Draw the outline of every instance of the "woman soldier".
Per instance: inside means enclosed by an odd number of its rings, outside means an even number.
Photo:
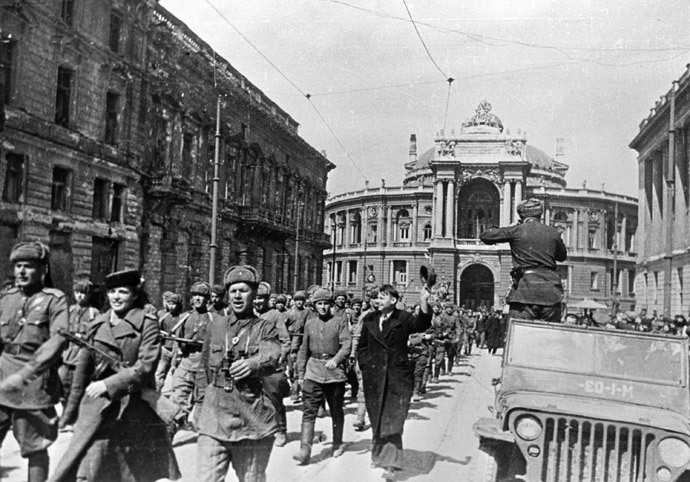
[[[144,311],[139,272],[133,269],[109,274],[105,280],[110,309],[96,318],[87,331],[86,339],[102,353],[84,347],[80,351],[71,394],[63,416],[69,424],[79,415],[69,447],[50,481],[74,480],[78,481],[137,482],[155,481],[164,478],[175,480],[181,477],[165,424],[140,395],[143,388],[155,388],[154,374],[160,354],[159,328],[155,316]],[[109,363],[103,352],[119,360],[120,364]]]

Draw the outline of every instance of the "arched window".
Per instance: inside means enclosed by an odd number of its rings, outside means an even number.
[[[424,237],[424,241],[430,241],[432,237],[432,228],[431,224],[426,224],[424,227],[424,231],[423,235]]]
[[[397,232],[397,241],[404,242],[409,242],[410,240],[411,220],[410,215],[408,210],[403,208],[399,210],[396,216]]]

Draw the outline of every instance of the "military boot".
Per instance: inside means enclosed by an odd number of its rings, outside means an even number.
[[[303,422],[301,428],[300,449],[292,458],[300,465],[306,465],[310,462],[311,450],[314,438],[314,431],[315,421],[311,422]]]
[[[340,457],[344,452],[345,449],[342,438],[343,440],[344,420],[339,422],[332,422],[333,437],[332,450],[332,454],[334,458]]]

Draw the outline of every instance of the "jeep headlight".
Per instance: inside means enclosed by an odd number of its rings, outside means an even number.
[[[543,430],[541,422],[536,417],[529,415],[523,415],[518,417],[515,423],[515,430],[518,436],[524,440],[530,441],[534,440],[540,436]]]
[[[676,468],[685,466],[690,460],[690,446],[684,441],[678,438],[670,437],[662,440],[658,445],[659,456],[663,462],[669,466]]]

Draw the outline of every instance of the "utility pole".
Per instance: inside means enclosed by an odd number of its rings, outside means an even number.
[[[614,201],[614,235],[613,254],[612,295],[612,311],[611,315],[615,316],[618,310],[617,296],[618,282],[618,254],[619,242],[618,207],[618,202]]]
[[[210,245],[209,284],[214,284],[215,278],[217,243],[217,228],[218,206],[219,165],[220,145],[220,122],[221,96],[219,93],[217,100],[216,113],[215,151],[214,158],[214,170],[212,198],[211,242]]]

